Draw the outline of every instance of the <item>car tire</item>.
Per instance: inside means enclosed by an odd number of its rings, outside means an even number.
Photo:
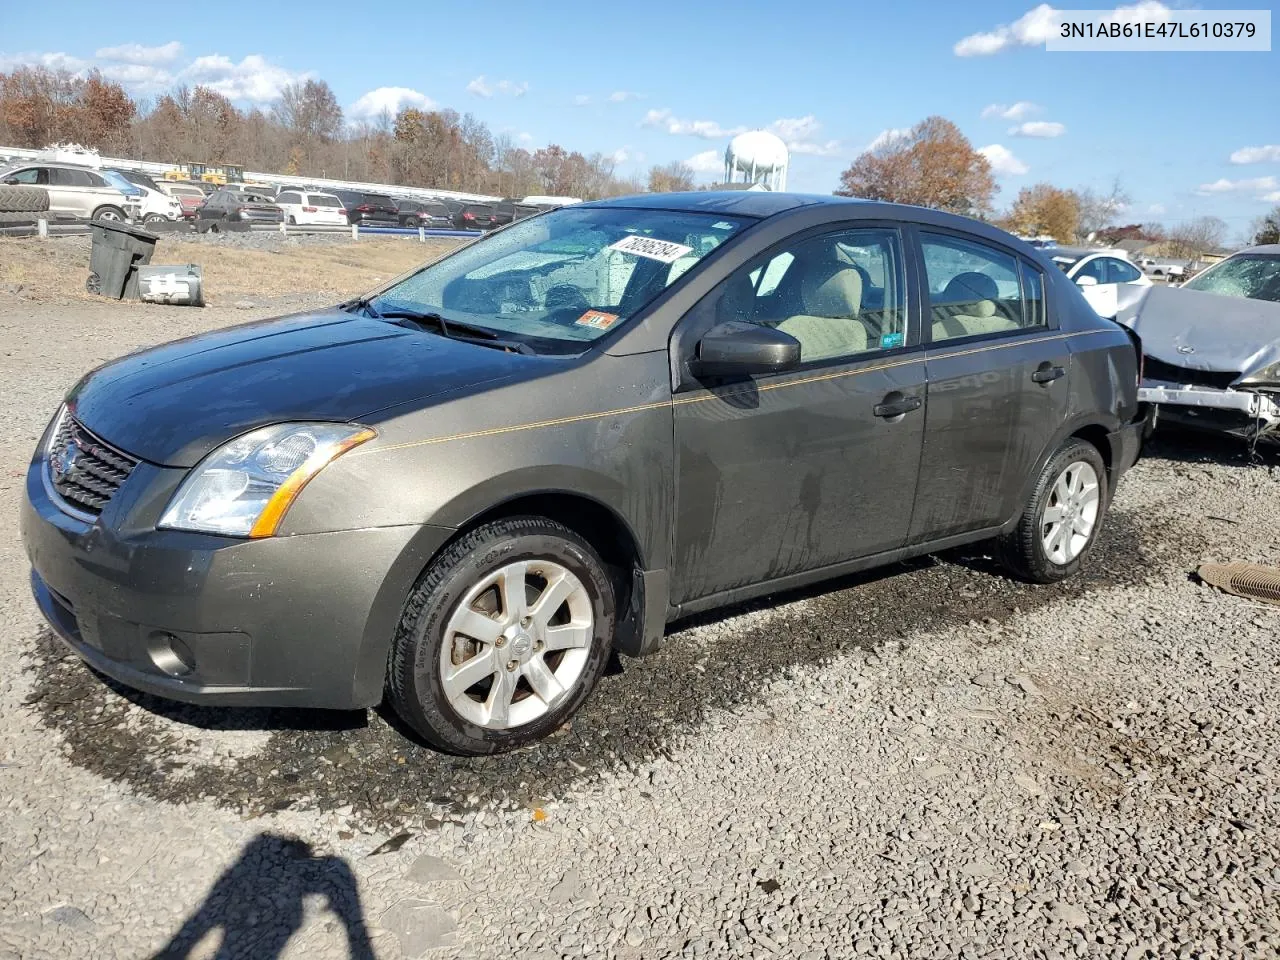
[[[1044,584],[1057,582],[1077,574],[1090,554],[1101,530],[1108,505],[1109,486],[1104,460],[1095,446],[1078,438],[1069,438],[1043,467],[1017,527],[997,540],[997,553],[1004,567],[1018,579]]]
[[[11,213],[37,213],[49,210],[49,192],[42,187],[0,184],[0,212]]]
[[[117,207],[109,205],[105,205],[94,210],[91,216],[91,220],[102,222],[114,222],[125,223],[127,219],[125,212]]]
[[[152,223],[165,222],[169,219],[163,215],[157,214],[149,214],[144,217],[143,222],[146,223]]]
[[[297,225],[296,216],[290,215],[287,221],[289,225]]]
[[[616,624],[615,589],[607,568],[590,544],[569,528],[543,517],[506,518],[476,528],[446,548],[427,568],[408,597],[390,650],[386,697],[399,717],[432,746],[454,754],[478,756],[508,751],[549,735],[575,713],[590,694],[609,660]],[[461,624],[488,635],[483,640],[457,630]],[[446,670],[475,663],[476,667],[456,670],[456,680],[446,683]],[[510,606],[504,598],[509,586],[515,600]]]

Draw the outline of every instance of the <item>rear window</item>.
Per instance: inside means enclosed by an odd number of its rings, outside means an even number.
[[[390,206],[394,206],[394,203],[390,197],[385,195],[371,194],[363,194],[361,199],[363,203],[371,205]]]
[[[449,209],[444,203],[428,203],[423,205],[423,210],[433,216],[444,217],[449,217]]]
[[[311,205],[319,207],[327,207],[332,208],[341,207],[342,203],[337,197],[324,195],[309,195]]]
[[[464,207],[464,212],[469,212],[475,215],[483,215],[488,216],[493,214],[493,208],[487,205],[482,205],[475,204]]]

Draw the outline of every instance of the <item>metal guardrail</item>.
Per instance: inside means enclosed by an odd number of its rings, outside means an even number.
[[[421,240],[446,237],[472,239],[482,237],[484,232],[419,228],[310,225],[279,225],[252,223],[227,232],[273,232],[285,235],[336,235],[349,234],[353,240],[358,240],[361,234],[417,237]],[[90,222],[86,220],[58,220],[35,219],[29,224],[0,224],[0,236],[19,238],[87,235],[90,231]],[[143,229],[159,228],[154,231],[164,236],[178,236],[201,233],[194,221],[168,221],[174,226],[138,225]]]

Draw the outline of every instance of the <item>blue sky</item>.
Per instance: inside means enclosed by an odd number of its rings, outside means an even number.
[[[438,105],[469,112],[530,148],[556,141],[567,148],[616,154],[621,173],[676,159],[694,163],[702,179],[714,179],[728,135],[740,128],[772,128],[792,144],[791,189],[826,192],[836,187],[839,171],[877,137],[936,113],[952,119],[993,160],[1006,204],[1021,186],[1040,181],[1106,190],[1117,176],[1134,200],[1125,219],[1174,221],[1203,214],[1222,216],[1235,234],[1280,200],[1280,110],[1275,101],[1279,53],[1050,53],[1034,41],[1047,9],[1028,2],[763,3],[652,5],[491,0],[449,5],[402,0],[260,4],[228,18],[184,15],[169,3],[133,3],[127,16],[103,16],[101,4],[63,0],[55,20],[44,7],[4,1],[0,35],[0,70],[24,62],[102,69],[136,94],[154,94],[178,82],[206,82],[244,104],[270,102],[283,84],[306,74],[326,79],[349,114],[397,104]],[[1144,0],[1144,14],[1159,17],[1161,4]],[[1196,5],[1230,10],[1239,3]]]

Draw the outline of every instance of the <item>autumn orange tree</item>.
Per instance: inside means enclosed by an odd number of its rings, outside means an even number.
[[[1081,216],[1081,199],[1075,191],[1055,187],[1048,183],[1042,182],[1020,190],[1003,225],[1012,232],[1034,237],[1047,235],[1060,242],[1069,243],[1075,240],[1080,228]]]
[[[859,155],[850,167],[841,174],[839,195],[919,205],[970,215],[980,215],[990,210],[995,187],[990,165],[986,158],[976,151],[954,123],[940,116],[930,116],[904,134],[888,138],[886,142]]]

